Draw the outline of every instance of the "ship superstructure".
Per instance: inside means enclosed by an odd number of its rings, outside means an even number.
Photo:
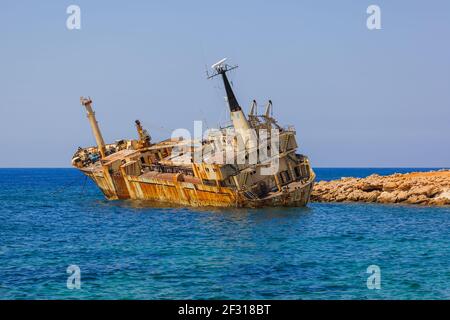
[[[232,124],[214,130],[200,139],[192,139],[174,138],[152,144],[150,136],[142,127],[141,122],[136,121],[138,140],[120,140],[113,144],[105,145],[92,108],[91,99],[82,98],[81,103],[85,106],[97,146],[78,150],[73,157],[72,164],[92,179],[102,191],[107,199],[131,199],[190,206],[249,207],[278,206],[303,206],[307,204],[314,184],[315,175],[306,156],[296,153],[297,148],[296,133],[294,127],[281,127],[272,115],[272,101],[268,102],[264,114],[258,116],[256,100],[252,102],[249,114],[245,115],[235,95],[227,76],[228,72],[233,69],[223,60],[213,65],[214,73],[208,78],[221,77],[224,86]]]

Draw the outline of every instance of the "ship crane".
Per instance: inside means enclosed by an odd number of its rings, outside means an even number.
[[[148,131],[143,128],[140,121],[139,120],[135,120],[135,123],[139,138],[139,143],[140,147],[149,147],[150,145],[151,137],[148,133]]]
[[[81,103],[85,108],[87,112],[87,116],[89,120],[98,149],[99,152],[102,159],[106,157],[106,149],[104,141],[95,116],[95,113],[92,108],[92,100],[89,98],[81,97],[80,100]]]

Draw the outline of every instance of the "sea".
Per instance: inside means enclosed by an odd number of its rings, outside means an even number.
[[[167,207],[154,207],[142,202],[124,201],[107,201],[92,182],[75,169],[0,169],[0,299],[450,299],[450,208],[356,203],[311,203],[305,208],[230,209]],[[344,177],[364,177],[374,173],[387,174],[431,170],[423,168],[316,168],[317,180],[329,180]]]

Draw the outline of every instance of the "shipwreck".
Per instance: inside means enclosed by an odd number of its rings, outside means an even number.
[[[264,114],[258,115],[256,101],[253,100],[249,114],[245,115],[235,95],[227,76],[228,72],[236,68],[225,64],[225,58],[212,66],[214,73],[208,78],[221,77],[224,86],[231,122],[199,139],[187,139],[177,137],[154,143],[148,133],[136,119],[137,139],[129,140],[119,140],[113,143],[105,144],[92,107],[92,99],[81,97],[81,104],[85,107],[97,146],[78,148],[72,159],[72,165],[93,180],[108,200],[126,199],[137,200],[146,200],[156,203],[166,203],[184,206],[249,207],[286,206],[304,206],[308,203],[315,179],[315,175],[307,156],[297,153],[296,130],[292,127],[281,127],[272,114],[272,102],[268,101]]]

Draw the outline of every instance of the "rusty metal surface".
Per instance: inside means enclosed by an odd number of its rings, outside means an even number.
[[[110,174],[106,171],[98,170],[94,173],[90,172],[85,172],[97,185],[103,193],[107,199],[113,200],[118,199],[125,199],[146,200],[188,206],[247,207],[290,206],[303,206],[307,204],[311,193],[314,181],[314,175],[305,183],[297,182],[293,182],[285,187],[283,191],[272,193],[262,199],[248,199],[243,193],[231,188],[225,187],[204,185],[199,178],[180,174],[151,172],[138,176],[129,176],[118,173]]]
[[[130,194],[128,190],[127,185],[121,173],[116,173],[111,175],[112,180],[115,188],[115,193],[118,199],[128,199],[130,198]]]
[[[110,186],[104,176],[89,174],[87,174],[99,188],[108,200],[113,200],[117,199],[115,192]]]
[[[224,188],[208,186],[183,181],[180,175],[170,174],[159,174],[159,176],[164,175],[164,177],[152,176],[128,177],[133,190],[131,193],[134,199],[143,200],[149,200],[174,203],[182,205],[199,206],[235,206],[236,200],[236,191],[229,188]],[[169,175],[173,176],[170,179]]]
[[[131,150],[123,149],[125,150],[121,150],[115,153],[105,157],[102,162],[104,166],[105,165],[110,165],[114,162],[120,160],[124,159],[123,158],[131,156],[138,153],[139,152],[135,150]]]

